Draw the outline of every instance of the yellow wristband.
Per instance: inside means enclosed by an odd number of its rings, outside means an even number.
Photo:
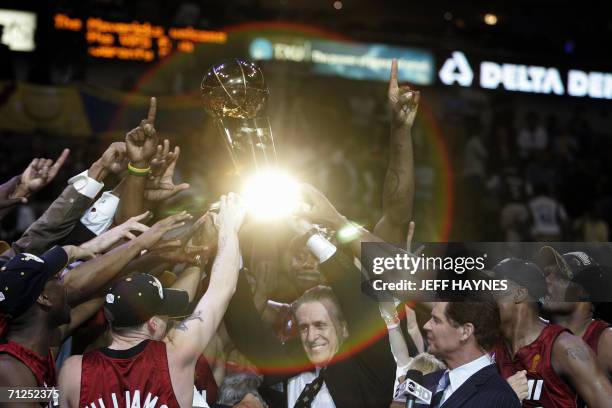
[[[128,163],[128,171],[132,174],[136,176],[141,176],[143,177],[148,175],[150,171],[150,167],[144,168],[139,168],[135,167],[130,163]]]

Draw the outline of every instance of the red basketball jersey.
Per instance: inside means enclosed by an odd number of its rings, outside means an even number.
[[[34,351],[24,347],[17,343],[12,341],[0,340],[0,353],[8,354],[21,362],[30,369],[36,380],[38,387],[55,387],[57,379],[55,361],[50,351],[47,356],[41,355]],[[48,403],[39,403],[43,406],[57,406],[58,402],[55,398]]]
[[[570,332],[562,326],[551,324],[545,327],[535,341],[519,349],[513,359],[504,343],[500,341],[491,351],[502,376],[506,379],[519,371],[526,370],[529,388],[528,395],[522,402],[522,406],[526,408],[573,408],[577,406],[577,395],[555,372],[551,363],[551,356],[554,342],[561,332]]]
[[[30,369],[36,379],[38,387],[55,387],[57,379],[55,363],[53,357],[50,352],[46,357],[36,352],[26,348],[17,343],[10,341],[2,340],[0,343],[0,353],[8,354],[20,361]]]
[[[159,408],[180,408],[172,386],[169,372],[165,342],[145,340],[133,348],[125,350],[114,350],[106,348],[94,350],[83,354],[82,362],[81,383],[79,406],[95,408],[143,407],[147,406]]]
[[[205,356],[201,354],[196,364],[194,384],[198,392],[206,391],[206,399],[208,404],[212,404],[215,403],[218,397],[218,387],[211,368]]]
[[[610,323],[600,320],[593,319],[589,325],[586,330],[582,337],[585,342],[591,347],[595,354],[597,354],[598,345],[599,339],[601,335],[607,328],[611,327]]]

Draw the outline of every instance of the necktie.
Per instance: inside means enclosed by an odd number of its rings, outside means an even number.
[[[324,380],[323,377],[323,373],[325,369],[323,368],[319,373],[318,377],[313,380],[313,381],[306,385],[295,403],[294,408],[309,408],[318,393],[323,385]]]
[[[430,404],[430,408],[438,408],[442,399],[444,392],[450,383],[449,372],[448,369],[440,379]]]

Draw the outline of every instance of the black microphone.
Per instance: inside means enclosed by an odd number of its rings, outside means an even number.
[[[406,399],[405,408],[414,408],[416,400],[416,396],[409,391],[415,388],[410,381],[412,381],[417,384],[422,383],[423,377],[423,372],[416,370],[408,370],[406,374],[406,380],[408,394]]]
[[[416,370],[409,370],[406,374],[405,382],[400,383],[395,394],[395,399],[406,397],[405,406],[407,408],[415,408],[417,398],[427,404],[431,403],[431,391],[421,385],[423,381],[423,372]]]

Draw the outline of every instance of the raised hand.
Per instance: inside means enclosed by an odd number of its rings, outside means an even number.
[[[189,183],[182,183],[178,185],[174,184],[173,178],[177,161],[180,154],[180,147],[175,147],[174,152],[168,152],[169,148],[169,144],[165,139],[164,147],[158,146],[157,153],[151,164],[152,175],[146,183],[144,195],[146,200],[154,202],[165,200],[190,187]],[[155,175],[161,173],[161,175]]]
[[[412,241],[414,236],[415,230],[415,223],[414,221],[410,221],[407,236],[406,242],[407,252],[411,252]],[[420,256],[420,254],[424,251],[425,247],[425,245],[421,245],[420,247],[415,250],[414,255],[416,256]]]
[[[170,152],[170,144],[168,139],[164,139],[163,145],[158,145],[156,152],[151,161],[151,171],[148,180],[148,185],[151,187],[158,187],[166,170],[173,162],[177,160],[180,153],[180,149],[177,145],[174,150],[175,151]]]
[[[184,211],[180,213],[170,216],[157,222],[146,231],[136,238],[146,249],[153,247],[162,237],[167,232],[185,225],[185,221],[191,219],[191,215]]]
[[[396,124],[408,127],[412,127],[416,115],[420,98],[420,92],[413,90],[408,86],[399,86],[398,79],[398,61],[393,58],[388,90],[388,101],[393,113],[393,119]]]
[[[208,210],[194,225],[194,235],[190,242],[191,246],[194,247],[214,248],[216,246],[218,237],[218,231],[216,227],[216,219],[219,215],[209,211]]]
[[[127,169],[127,153],[126,151],[127,147],[125,142],[114,142],[108,147],[102,155],[99,160],[100,163],[104,168],[112,173],[118,174]]]
[[[303,183],[301,186],[301,193],[307,204],[311,206],[309,210],[303,210],[298,212],[298,216],[300,216],[311,222],[334,228],[338,228],[347,222],[346,218],[340,214],[327,198],[318,190],[309,184]]]
[[[132,217],[123,223],[109,230],[80,246],[83,247],[97,254],[105,252],[118,242],[123,239],[131,240],[136,238],[133,232],[138,232],[142,233],[147,231],[149,227],[141,223],[151,216],[151,212],[147,211],[145,213]]]
[[[213,253],[217,243],[218,236],[214,223],[215,214],[208,212],[194,223],[191,229],[181,236],[168,241],[161,241],[150,249],[164,260],[171,263],[186,263],[200,265],[206,262]]]
[[[13,194],[19,183],[20,177],[13,177],[13,178],[1,185],[0,186],[0,212],[4,209],[8,209],[18,204],[22,204],[27,203],[27,198],[23,197],[9,198],[10,195]],[[0,220],[2,217],[5,213],[0,214]]]
[[[64,149],[58,159],[54,163],[52,159],[36,158],[30,163],[21,176],[21,180],[9,198],[27,197],[32,194],[38,191],[51,182],[55,177],[69,155],[69,149]]]
[[[152,158],[156,153],[158,142],[158,137],[154,125],[157,109],[156,97],[151,97],[147,118],[142,120],[139,126],[129,132],[126,136],[126,146],[127,156],[132,164],[137,167],[142,168],[148,167]]]
[[[220,208],[217,220],[219,231],[238,233],[246,215],[246,208],[240,197],[234,193],[229,193],[227,196],[223,195],[220,200]]]

